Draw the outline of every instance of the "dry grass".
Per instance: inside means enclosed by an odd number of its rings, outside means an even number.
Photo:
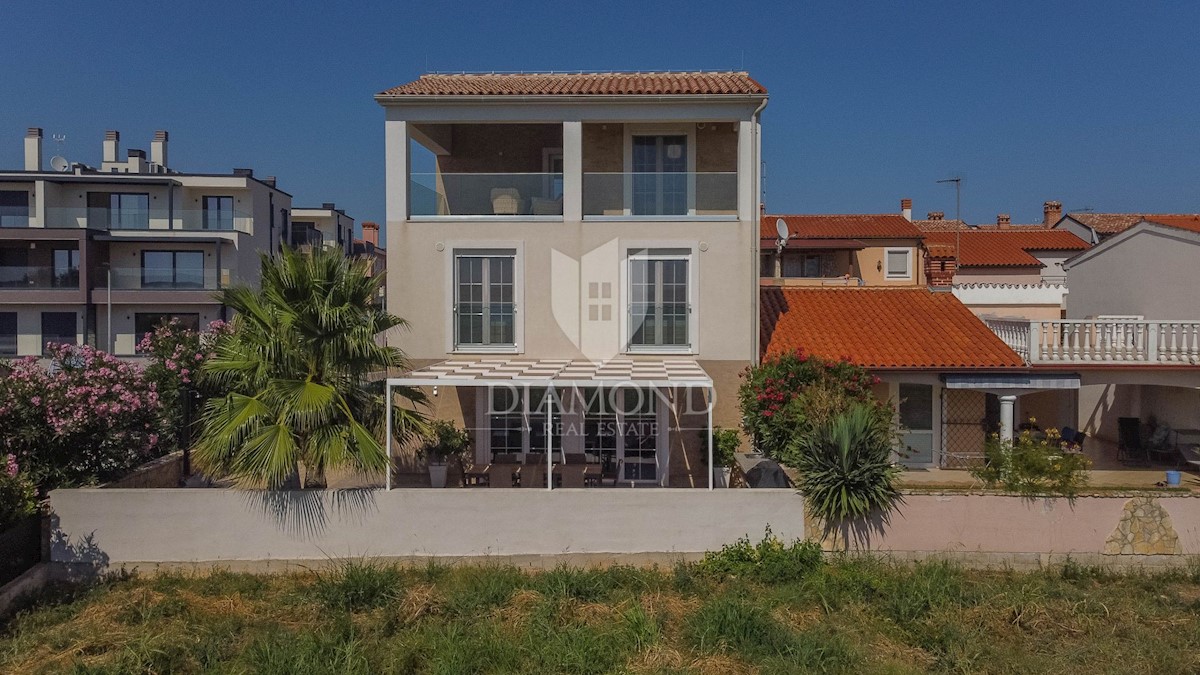
[[[944,564],[899,566],[867,559],[827,562],[800,578],[774,583],[712,577],[693,567],[672,572],[622,569],[528,572],[507,568],[402,569],[358,563],[330,573],[259,577],[231,573],[176,575],[111,581],[82,593],[46,598],[39,607],[12,620],[0,635],[0,673],[248,672],[363,673],[745,673],[840,672],[1020,672],[1171,673],[1200,671],[1200,574],[1114,576],[1076,568],[1044,573],[967,572]]]

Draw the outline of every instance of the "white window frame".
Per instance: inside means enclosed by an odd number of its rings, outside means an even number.
[[[909,280],[913,278],[913,252],[911,248],[901,247],[889,247],[884,249],[884,259],[883,257],[885,279],[892,280]],[[906,257],[906,270],[902,274],[894,272],[891,268],[890,263],[890,255],[893,253],[903,253]]]
[[[622,252],[620,294],[620,336],[623,354],[699,354],[699,320],[698,285],[699,281],[697,247],[693,242],[619,242]],[[687,327],[689,340],[687,345],[632,345],[631,296],[632,292],[631,275],[632,263],[636,260],[673,260],[686,259],[688,270],[687,278],[688,288],[688,322]]]
[[[519,354],[524,352],[524,247],[522,242],[506,241],[479,240],[473,241],[443,242],[445,261],[444,287],[446,307],[445,326],[445,353],[450,354]],[[456,338],[456,295],[457,291],[456,262],[457,255],[481,255],[513,256],[514,345],[458,345]]]
[[[665,220],[694,218],[696,213],[696,148],[695,123],[690,124],[624,124],[623,168],[624,172],[623,189],[624,218],[643,220]],[[686,136],[688,189],[687,211],[686,215],[636,215],[632,213],[633,195],[633,140],[634,136]]]

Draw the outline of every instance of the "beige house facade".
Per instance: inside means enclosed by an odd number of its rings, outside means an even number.
[[[702,453],[709,405],[716,425],[736,428],[738,373],[756,361],[761,114],[767,102],[766,90],[744,73],[426,76],[376,96],[386,115],[388,310],[408,320],[410,329],[388,336],[419,369],[449,364],[458,371],[533,372],[515,392],[496,385],[431,387],[436,414],[465,426],[473,435],[475,465],[540,463],[548,453],[570,466],[573,457],[602,469],[615,483],[686,487],[708,484]],[[544,376],[536,373],[571,372],[597,364],[617,364],[627,378]],[[698,389],[648,372],[675,373],[681,368],[712,384]]]

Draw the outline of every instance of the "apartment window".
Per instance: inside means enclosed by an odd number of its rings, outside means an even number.
[[[16,191],[0,190],[0,227],[27,227],[29,218],[29,193],[25,191]]]
[[[112,193],[90,192],[87,194],[89,227],[96,227],[114,229],[149,229],[149,195],[145,193]]]
[[[202,251],[142,251],[141,288],[165,288],[198,289],[204,288],[204,255]]]
[[[77,315],[73,312],[42,312],[41,317],[41,330],[43,347],[52,344],[58,344],[77,345]]]
[[[7,356],[13,356],[17,354],[17,314],[14,312],[0,312],[0,355]]]
[[[53,265],[53,275],[51,281],[52,287],[65,288],[79,288],[79,275],[80,253],[78,249],[54,249],[52,253]]]
[[[632,137],[632,211],[634,215],[686,215],[688,211],[687,135],[637,135]]]
[[[911,249],[905,248],[890,248],[885,250],[885,276],[889,279],[907,279],[911,278]]]
[[[186,330],[199,331],[200,327],[199,313],[136,313],[134,317],[135,327],[135,334],[139,343],[147,334],[152,332],[161,325],[168,323],[173,319],[178,320],[181,328]]]
[[[455,347],[516,347],[515,300],[515,251],[456,253],[454,261],[454,325]]]
[[[0,287],[24,287],[31,284],[30,269],[28,265],[28,248],[2,247],[0,251]]]
[[[629,287],[630,347],[675,347],[684,348],[690,346],[689,325],[690,312],[689,293],[689,258],[677,253],[651,251],[645,254],[637,254],[630,257]]]
[[[792,254],[785,254],[783,258],[783,276],[791,278],[828,278],[834,276],[834,264],[833,255],[828,253],[796,253]]]
[[[206,196],[202,198],[203,206],[203,228],[210,230],[234,230],[233,198],[229,196]]]
[[[933,410],[934,398],[932,385],[913,383],[900,383],[899,388],[899,420],[903,430],[901,437],[902,449],[904,454],[903,461],[912,464],[931,464],[933,460]]]
[[[549,415],[550,421],[550,433],[549,446],[552,453],[562,449],[561,428],[562,404],[555,391],[545,388],[496,387],[489,391],[488,424],[491,461],[524,461],[529,454],[544,454],[547,449],[546,423]]]

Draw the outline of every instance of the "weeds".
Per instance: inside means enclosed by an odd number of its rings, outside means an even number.
[[[808,541],[797,541],[787,544],[775,536],[768,525],[761,541],[753,545],[747,536],[740,538],[734,543],[723,546],[720,551],[706,553],[698,566],[703,572],[719,577],[738,577],[768,583],[775,583],[799,580],[821,565],[822,551],[816,543]]]
[[[350,559],[333,563],[329,569],[314,571],[315,581],[311,588],[313,595],[326,607],[352,611],[381,606],[394,600],[402,590],[402,572],[396,565],[368,562],[364,560]]]

